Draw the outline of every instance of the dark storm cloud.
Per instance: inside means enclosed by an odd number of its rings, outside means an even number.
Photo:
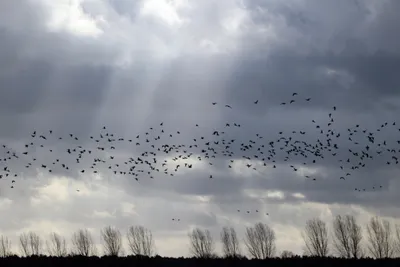
[[[244,155],[254,157],[255,151],[241,152],[240,144],[255,140],[269,150],[268,143],[282,137],[278,133],[313,144],[325,138],[310,120],[314,119],[325,131],[331,112],[335,121],[332,129],[343,134],[336,142],[340,148],[337,158],[324,151],[325,158],[312,165],[309,158],[293,157],[285,163],[285,151],[278,151],[276,162],[277,168],[257,166],[258,171],[233,172],[226,157],[220,155],[222,148],[215,146],[219,154],[202,168],[178,173],[174,176],[155,175],[153,180],[143,176],[138,183],[130,177],[110,176],[107,163],[98,172],[109,178],[111,195],[81,196],[72,189],[76,203],[69,203],[68,217],[55,210],[53,215],[33,209],[22,212],[32,196],[41,197],[33,190],[23,190],[23,186],[34,187],[33,180],[45,186],[48,182],[34,171],[29,172],[15,162],[13,168],[24,172],[24,180],[16,191],[20,198],[16,203],[15,216],[20,218],[19,224],[5,223],[1,227],[14,230],[28,227],[29,218],[42,218],[54,221],[58,216],[71,221],[80,218],[94,227],[99,227],[99,220],[90,212],[101,207],[114,216],[100,222],[126,227],[129,220],[118,220],[125,213],[116,207],[122,201],[128,202],[137,197],[138,222],[150,224],[158,230],[179,229],[195,224],[210,228],[219,227],[221,211],[227,216],[253,221],[262,217],[252,213],[247,217],[235,211],[289,204],[298,205],[302,203],[353,204],[371,208],[394,206],[400,199],[394,192],[399,186],[394,182],[399,169],[393,165],[387,166],[388,154],[378,160],[370,161],[364,169],[356,170],[344,181],[338,179],[343,175],[338,158],[347,159],[350,155],[347,150],[359,150],[369,144],[363,135],[355,135],[358,146],[347,140],[346,131],[357,124],[377,135],[377,144],[387,139],[388,147],[397,145],[399,126],[390,126],[399,110],[398,96],[400,83],[397,73],[400,63],[398,46],[400,38],[396,31],[398,1],[385,1],[383,5],[368,1],[246,1],[244,6],[249,19],[240,37],[225,42],[237,42],[239,49],[227,54],[183,53],[175,58],[159,59],[153,54],[168,48],[175,55],[186,39],[180,35],[187,35],[217,43],[223,27],[217,27],[230,4],[225,0],[212,5],[211,1],[199,3],[197,12],[181,11],[193,19],[178,31],[155,19],[150,23],[139,16],[139,1],[110,1],[108,8],[113,9],[108,26],[116,30],[123,26],[130,36],[121,41],[110,31],[96,38],[78,36],[62,31],[49,32],[45,27],[49,14],[48,7],[38,5],[34,12],[27,12],[33,7],[7,2],[0,4],[0,88],[0,116],[2,141],[21,152],[23,144],[31,140],[30,133],[34,130],[45,134],[52,128],[55,137],[44,142],[46,149],[36,149],[31,153],[49,165],[57,158],[73,167],[69,173],[57,167],[53,174],[71,176],[76,184],[86,177],[78,172],[83,168],[88,167],[95,156],[107,158],[108,154],[98,153],[82,160],[81,166],[75,165],[74,158],[66,154],[66,148],[77,145],[96,150],[96,145],[89,138],[90,134],[98,136],[103,125],[118,138],[132,139],[154,128],[151,139],[159,134],[162,121],[166,134],[174,133],[173,137],[164,136],[157,143],[193,144],[193,138],[214,141],[236,139],[236,145],[232,145],[233,159],[238,160]],[[137,156],[148,148],[146,144],[140,148],[120,143],[113,152],[120,154],[122,163],[129,156]],[[293,171],[288,165],[304,166],[305,161],[318,181],[312,181]],[[282,223],[294,224],[305,216],[297,214],[290,217],[282,211]],[[180,227],[163,222],[177,214],[186,218]],[[213,209],[207,214],[194,199],[202,196],[210,199],[202,204]],[[159,34],[166,41],[156,49],[151,36]],[[28,28],[24,29],[10,14],[24,17]],[[83,8],[94,13],[102,11],[93,3]],[[3,193],[12,194],[8,183],[2,180]],[[224,127],[226,123],[241,123],[241,129]],[[386,130],[376,131],[384,121],[390,122]],[[215,130],[227,132],[222,138],[212,135]],[[282,198],[265,195],[281,190]],[[78,143],[66,137],[71,133],[79,137]],[[118,24],[119,16],[129,18],[127,23]],[[282,107],[280,103],[296,99],[295,103]],[[355,192],[354,188],[366,188],[366,192]],[[381,150],[370,144],[372,153]],[[298,136],[299,130],[308,132],[305,136]],[[63,136],[63,142],[57,142],[57,136]],[[261,194],[253,198],[249,191]],[[257,140],[256,133],[263,136],[263,140]],[[232,109],[224,108],[225,103],[231,105]],[[100,185],[92,191],[102,191]],[[122,58],[131,63],[121,64]],[[53,155],[46,150],[54,148]],[[201,147],[192,150],[198,154]],[[97,203],[88,201],[92,196]],[[270,29],[259,34],[260,29]],[[371,190],[381,185],[383,189]],[[159,161],[167,155],[159,155]],[[339,109],[333,113],[332,106]]]
[[[342,37],[344,46],[341,50],[327,48],[322,50],[315,50],[307,54],[299,53],[294,45],[291,49],[277,47],[267,54],[262,54],[263,50],[256,50],[249,54],[247,59],[237,64],[225,94],[228,103],[232,103],[236,111],[251,114],[254,119],[250,119],[244,115],[239,117],[235,112],[230,113],[226,121],[236,121],[240,118],[247,131],[243,132],[242,141],[248,134],[268,132],[271,137],[273,131],[288,127],[298,130],[293,124],[309,125],[307,119],[298,115],[294,115],[291,120],[279,113],[270,113],[281,102],[287,102],[294,98],[297,102],[290,108],[292,112],[307,110],[316,117],[320,114],[332,112],[331,107],[337,106],[341,115],[335,115],[335,130],[343,134],[349,127],[353,127],[359,123],[363,128],[373,131],[386,121],[390,122],[395,119],[394,113],[388,114],[388,107],[379,103],[390,97],[395,97],[398,92],[397,88],[399,81],[395,71],[400,61],[397,53],[390,51],[385,51],[383,44],[375,50],[357,49],[370,46],[361,39],[355,39],[348,32],[349,36]],[[337,197],[335,188],[340,190],[339,184],[321,184],[321,190],[320,199],[325,203],[331,194],[322,192],[332,192],[331,202]],[[370,184],[387,184],[387,179],[378,179],[376,173],[365,176],[355,174],[356,178],[361,185],[366,182]],[[338,198],[342,201],[358,200],[354,193],[349,191],[350,186],[353,190],[356,184],[349,181],[343,189],[347,198]],[[389,137],[388,142],[395,145],[397,128],[393,127],[390,134],[376,133],[383,137]],[[261,114],[276,116],[282,123],[271,124],[266,121]],[[373,163],[369,170],[384,168],[386,162],[384,160]],[[285,6],[283,15],[290,21],[294,16]],[[343,149],[350,148],[346,139],[338,143]],[[305,30],[296,24],[291,23],[287,24],[301,31]],[[366,139],[357,139],[364,148],[367,144]],[[327,176],[332,179],[336,176],[326,169]],[[255,132],[253,127],[249,127],[251,120],[259,130]],[[292,92],[299,92],[300,96],[295,98],[291,96]],[[253,103],[257,98],[261,104],[256,107]],[[313,98],[309,104],[303,100],[309,97]],[[391,112],[398,110],[398,106],[391,106]],[[335,71],[333,78],[327,71]],[[277,175],[275,181],[282,181]],[[364,10],[362,16],[369,14]],[[325,160],[323,164],[332,164]],[[314,135],[307,128],[308,134]],[[314,37],[318,39],[318,31]],[[312,192],[308,192],[313,200]]]
[[[298,55],[295,51],[288,51],[282,52],[278,50],[276,55],[258,55],[252,54],[246,59],[240,62],[234,70],[225,94],[228,102],[234,104],[235,108],[242,112],[261,113],[265,114],[268,110],[282,102],[288,102],[293,99],[297,101],[292,106],[298,109],[305,108],[323,109],[327,110],[334,106],[346,112],[370,112],[377,108],[383,109],[376,103],[390,97],[396,97],[400,91],[395,89],[400,85],[396,72],[399,67],[400,58],[399,54],[382,51],[371,53],[358,54],[354,50],[354,54],[346,55],[346,50],[334,55],[328,51],[323,54]],[[259,98],[260,106],[254,106],[253,102]],[[296,98],[290,95],[295,92],[300,93]],[[311,102],[304,102],[304,98],[312,98]]]
[[[376,19],[373,21],[368,29],[369,34],[365,37],[371,44],[372,49],[377,50],[381,49],[387,51],[395,53],[399,53],[400,35],[399,37],[395,24],[396,26],[400,22],[400,18],[398,17],[396,12],[399,8],[400,3],[397,1],[382,1],[382,3],[376,3],[381,6],[379,12],[376,12]]]
[[[0,80],[0,86],[4,88],[2,92],[3,96],[0,101],[3,123],[9,126],[1,128],[3,138],[6,137],[28,136],[33,130],[42,128],[44,124],[47,124],[47,129],[42,130],[52,129],[59,132],[68,132],[72,125],[75,127],[74,134],[80,134],[87,133],[90,129],[90,121],[93,121],[101,106],[103,101],[103,95],[108,86],[108,81],[112,71],[106,67],[75,67],[61,73],[54,70],[52,65],[47,62],[26,62],[20,68],[18,72],[9,75]],[[48,122],[52,122],[50,126]]]
[[[2,97],[0,101],[1,110],[3,114],[13,114],[17,115],[27,113],[35,112],[36,107],[41,104],[41,101],[46,90],[46,84],[48,80],[48,77],[52,75],[52,69],[50,64],[46,62],[39,62],[25,62],[25,64],[19,68],[17,72],[11,73],[7,73],[7,76],[3,75],[0,86],[3,88],[2,93]]]

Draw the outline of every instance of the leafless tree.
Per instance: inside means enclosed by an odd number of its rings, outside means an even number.
[[[400,255],[400,225],[398,224],[396,224],[395,229],[396,229],[395,244],[395,250],[398,255]]]
[[[190,250],[193,256],[200,258],[212,258],[215,256],[214,251],[214,243],[213,239],[209,230],[203,230],[199,228],[195,228],[188,234],[190,241]]]
[[[42,253],[42,242],[41,238],[37,234],[33,232],[28,232],[30,233],[23,233],[21,234],[19,239],[20,243],[20,247],[22,252],[24,256],[39,255]]]
[[[335,249],[339,256],[347,258],[360,258],[362,255],[361,241],[362,239],[362,231],[361,226],[358,225],[354,216],[348,215],[345,216],[337,215],[333,222],[333,244]]]
[[[131,252],[134,255],[152,256],[155,252],[155,246],[152,234],[150,230],[142,226],[130,226],[127,233],[128,245]]]
[[[378,258],[385,258],[392,257],[394,253],[394,241],[392,238],[392,229],[390,223],[386,220],[381,220],[376,216],[372,217],[367,225],[367,231],[369,244],[368,248],[373,257]]]
[[[232,227],[229,228],[224,226],[221,232],[221,241],[223,248],[223,253],[225,257],[236,257],[240,255],[240,250],[239,243],[235,229]]]
[[[272,228],[265,224],[261,223],[256,223],[254,227],[247,227],[245,235],[245,244],[247,248],[250,255],[257,259],[263,259],[273,257],[276,251],[276,247],[275,243],[276,239],[275,233]]]
[[[74,233],[72,238],[73,252],[75,255],[90,256],[97,254],[97,250],[92,237],[91,233],[86,229],[81,229]]]
[[[315,219],[307,220],[305,230],[302,234],[303,239],[305,243],[305,251],[306,255],[323,257],[327,256],[329,251],[328,246],[328,233],[326,223],[321,220],[317,218],[313,218]]]
[[[122,249],[122,239],[120,231],[115,228],[109,226],[104,228],[101,232],[101,236],[102,236],[105,253],[107,255],[114,256],[118,256],[120,253]]]
[[[0,235],[0,257],[6,257],[11,255],[12,254],[11,249],[11,241],[6,236],[2,235],[1,237]]]
[[[32,253],[32,255],[38,255],[42,254],[42,241],[40,237],[40,236],[33,232],[30,232],[29,235],[30,244]]]
[[[284,250],[283,252],[282,250],[281,257],[282,258],[290,258],[294,257],[294,253],[290,251],[286,250]]]
[[[66,242],[65,238],[58,234],[54,232],[50,234],[50,240],[46,241],[46,244],[49,255],[58,257],[62,257],[67,256],[67,249]]]
[[[29,256],[31,255],[29,243],[29,239],[28,234],[24,233],[22,233],[19,237],[19,241],[21,253],[25,256]]]

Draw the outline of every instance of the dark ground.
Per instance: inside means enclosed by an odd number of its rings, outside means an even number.
[[[31,267],[36,266],[46,267],[79,266],[124,266],[158,266],[163,267],[172,266],[176,267],[193,266],[230,266],[244,266],[248,267],[265,266],[315,266],[321,267],[338,266],[342,267],[349,266],[361,266],[365,267],[372,266],[380,267],[389,266],[400,266],[400,259],[386,259],[376,260],[367,258],[358,260],[352,259],[328,258],[296,257],[285,259],[279,259],[279,258],[264,260],[232,259],[207,259],[185,258],[165,258],[157,256],[152,258],[131,256],[125,257],[86,257],[78,256],[59,258],[55,257],[37,256],[22,258],[15,256],[5,258],[0,258],[0,266],[27,266]]]

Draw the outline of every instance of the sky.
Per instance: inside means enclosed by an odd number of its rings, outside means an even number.
[[[347,0],[236,0],[156,0],[2,0],[0,6],[0,143],[18,153],[32,140],[32,131],[63,136],[64,140],[48,139],[43,149],[36,143],[30,150],[39,164],[27,171],[23,157],[11,164],[14,172],[19,174],[11,189],[10,177],[0,179],[0,213],[0,233],[11,238],[14,250],[18,252],[18,234],[33,230],[44,238],[54,231],[69,239],[75,230],[89,228],[101,249],[100,229],[111,224],[125,233],[130,225],[143,225],[152,230],[158,254],[164,256],[189,256],[187,232],[196,227],[210,230],[219,246],[219,232],[223,226],[234,226],[242,239],[246,227],[262,221],[276,230],[278,252],[286,249],[302,255],[303,243],[301,233],[307,219],[318,217],[330,224],[336,214],[352,214],[363,227],[371,216],[378,215],[394,223],[400,221],[399,169],[396,164],[386,164],[393,155],[388,153],[358,169],[341,181],[338,158],[348,159],[347,150],[367,146],[368,139],[359,134],[354,134],[355,145],[347,140],[348,129],[360,128],[376,134],[376,140],[370,151],[383,150],[376,144],[386,140],[391,149],[397,144],[399,130],[393,125],[400,110],[400,79],[397,72],[400,66],[399,1]],[[276,156],[276,168],[259,166],[255,159],[241,161],[244,151],[233,147],[235,165],[228,169],[229,159],[218,153],[213,166],[192,158],[193,169],[181,169],[172,176],[159,173],[151,179],[144,175],[137,181],[131,177],[110,174],[105,167],[96,174],[81,171],[73,162],[68,172],[57,167],[51,174],[39,165],[50,164],[56,158],[64,162],[72,159],[64,150],[73,146],[94,147],[90,135],[99,135],[103,126],[120,138],[134,138],[152,129],[159,132],[161,121],[166,133],[175,133],[172,139],[162,139],[161,143],[189,144],[196,137],[216,141],[213,131],[224,131],[228,139],[236,139],[238,143],[247,143],[260,134],[267,150],[269,142],[297,131],[307,131],[303,138],[314,145],[321,137],[312,120],[326,130],[330,112],[334,114],[335,124],[330,128],[343,136],[334,140],[339,146],[337,157],[327,156],[313,165],[301,166],[304,160],[299,157],[284,161],[284,156]],[[145,150],[121,144],[114,151],[94,152],[99,158],[115,154],[120,158],[136,157]],[[79,137],[79,142],[67,138],[69,134]],[[257,171],[247,168],[246,164],[257,165]],[[1,148],[0,157],[6,157],[6,148]],[[236,122],[242,127],[225,127]],[[159,154],[158,160],[172,159]],[[294,104],[280,105],[296,98]],[[295,173],[289,165],[300,166]],[[387,126],[377,131],[385,121]],[[308,174],[317,180],[304,178]],[[354,191],[358,187],[367,191]]]

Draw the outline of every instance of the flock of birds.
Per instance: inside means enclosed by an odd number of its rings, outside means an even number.
[[[221,159],[227,163],[227,168],[234,168],[236,162],[245,162],[243,167],[263,175],[268,168],[288,167],[294,172],[303,173],[304,178],[314,181],[319,181],[318,174],[314,175],[298,172],[303,168],[316,166],[327,159],[335,159],[339,173],[337,179],[346,180],[356,171],[365,167],[371,162],[382,158],[387,165],[399,163],[397,154],[400,150],[400,140],[397,141],[398,148],[384,140],[379,140],[378,133],[390,127],[396,127],[396,122],[384,122],[376,131],[370,131],[356,124],[342,133],[334,127],[336,107],[332,107],[325,122],[312,120],[313,128],[306,131],[298,130],[288,132],[278,131],[277,138],[270,140],[258,133],[253,136],[247,136],[248,140],[239,140],[229,133],[234,128],[244,128],[239,122],[228,122],[219,129],[214,129],[207,135],[192,136],[190,142],[184,143],[180,130],[168,131],[162,122],[146,131],[131,138],[121,137],[104,126],[98,134],[83,138],[70,133],[61,136],[50,130],[43,132],[33,131],[21,149],[16,149],[3,144],[0,153],[0,179],[9,178],[13,189],[20,176],[30,169],[39,170],[50,173],[59,171],[87,173],[91,174],[110,172],[114,175],[128,176],[137,181],[147,178],[153,179],[160,174],[174,177],[182,168],[193,169],[199,163],[209,165],[210,173],[207,178],[211,179],[218,178],[210,171],[216,161]],[[299,100],[310,102],[312,98],[298,99],[298,93],[293,93],[290,101],[280,103],[282,106],[292,104]],[[306,141],[311,131],[312,136],[318,135],[314,142]],[[353,189],[359,192],[366,191],[367,188],[357,187]],[[60,157],[61,149],[69,157]],[[382,185],[374,185],[372,189],[382,188]],[[64,149],[56,147],[60,143],[64,144]],[[193,124],[194,128],[201,128],[200,124]],[[233,109],[231,105],[225,104],[225,108]],[[46,155],[42,161],[37,155]],[[343,140],[347,141],[349,145],[343,145]],[[253,104],[258,105],[260,101],[256,100]],[[213,107],[220,104],[212,102]]]

